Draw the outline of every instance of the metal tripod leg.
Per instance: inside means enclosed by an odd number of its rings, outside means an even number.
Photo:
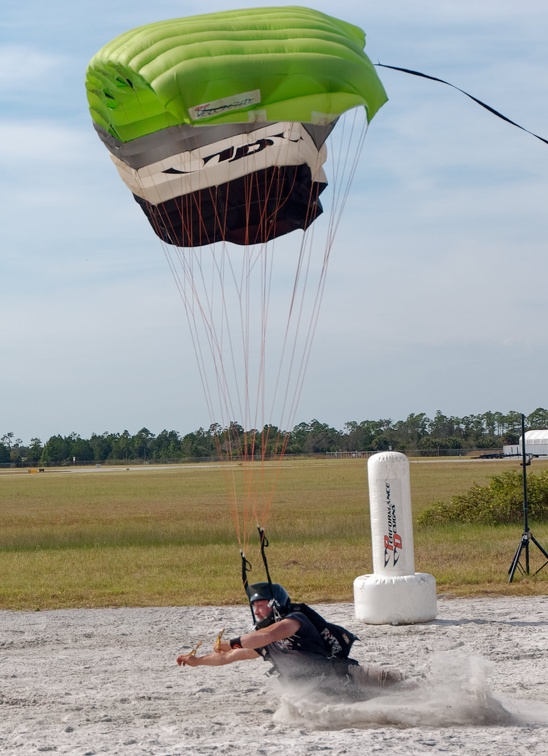
[[[516,551],[509,570],[509,576],[508,583],[512,582],[516,569],[519,567],[522,573],[526,572],[529,573],[529,541],[532,536],[529,530],[521,534],[523,535]],[[526,552],[526,570],[524,570],[520,563],[521,552],[524,548]]]
[[[548,553],[539,543],[531,533],[530,537],[533,542],[546,559],[547,561],[534,573],[535,575],[543,569],[548,563]]]
[[[535,575],[539,573],[548,563],[548,553],[537,540],[530,531],[527,531],[522,534],[522,538],[514,556],[512,563],[508,571],[509,573],[509,578],[508,583],[512,582],[516,570],[519,566],[521,573],[529,575],[530,571],[529,554],[529,543],[531,540],[547,560],[534,574]],[[526,555],[526,565],[524,569],[520,563],[521,553],[525,549]]]

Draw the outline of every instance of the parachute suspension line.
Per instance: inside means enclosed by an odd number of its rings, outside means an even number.
[[[266,244],[252,245],[253,240],[248,234],[251,221],[251,204],[253,195],[268,196],[269,188],[265,182],[265,187],[259,188],[260,177],[252,174],[244,178],[244,184],[247,243],[241,252],[243,262],[239,280],[233,274],[234,284],[238,293],[240,332],[244,377],[241,395],[240,416],[244,424],[243,431],[243,461],[254,463],[257,451],[257,424],[264,394],[265,319],[266,306],[265,301],[265,284],[268,280],[268,248]],[[257,356],[258,364],[254,366],[258,372],[255,402],[252,401],[251,358],[253,351],[251,347],[251,328],[255,318],[254,306],[251,300],[253,288],[254,270],[258,264],[259,281],[261,329]],[[257,491],[253,489],[253,465],[244,465],[244,502],[248,505],[245,509],[252,511],[254,519],[258,519]],[[263,227],[265,221],[265,210],[263,207],[258,224]],[[236,369],[236,360],[232,364]],[[255,413],[251,410],[255,405]]]
[[[333,205],[330,214],[330,230],[329,239],[326,246],[329,253],[333,244],[359,163],[369,125],[367,119],[359,109],[355,109],[349,113],[347,113],[340,119],[342,130],[339,126],[339,137],[340,149],[330,151],[335,158],[332,162],[333,170],[335,175]],[[357,123],[361,116],[364,120],[362,124]]]
[[[269,258],[267,249],[265,247],[263,261],[264,265],[261,290],[262,302],[261,326],[262,332],[261,340],[260,373],[258,384],[257,410],[261,407],[263,419],[261,423],[262,427],[260,438],[261,442],[261,475],[264,482],[266,474],[266,458],[270,437],[271,425],[264,422],[265,412],[265,376],[266,354],[266,341],[271,289],[272,274],[271,263],[269,267],[268,260],[273,258],[274,254]],[[286,326],[284,343],[278,363],[278,373],[269,416],[273,418],[276,399],[281,373],[284,367],[284,359],[294,303],[295,294],[293,293],[291,301],[290,312]],[[257,511],[256,521],[266,523],[268,520],[276,486],[275,484],[269,487],[265,485],[261,486],[262,497],[261,506],[261,517]],[[287,444],[279,444],[281,430],[279,426],[272,447],[272,454],[279,463],[283,457]],[[303,258],[300,255],[296,270],[295,281],[298,282]],[[294,353],[288,367],[287,385],[289,385],[294,357]],[[274,475],[276,483],[280,472],[280,464],[274,467]],[[281,409],[281,420],[283,423],[285,400]],[[278,206],[280,201],[276,196],[275,202]],[[299,332],[297,328],[295,340]],[[287,432],[283,435],[287,438]]]
[[[213,420],[216,416],[206,357],[203,350],[203,341],[200,336],[201,332],[205,331],[210,356],[216,366],[214,372],[218,395],[225,397],[224,404],[228,402],[229,393],[224,382],[224,372],[219,367],[219,361],[222,365],[223,336],[222,329],[216,329],[212,303],[215,292],[208,288],[214,284],[213,279],[209,285],[205,280],[202,260],[203,248],[191,249],[174,248],[164,243],[164,253],[185,309],[192,343],[202,387],[212,424],[209,429],[214,431],[214,438],[220,460],[232,456],[232,442],[230,431],[225,434],[224,447],[221,437],[222,429],[215,425]],[[238,514],[236,485],[234,477],[223,467],[226,489],[229,493],[233,520],[239,545],[246,542],[247,534],[240,528],[240,518]],[[222,279],[223,259],[220,263],[215,259],[219,275]],[[215,253],[213,248],[207,253],[213,257]],[[198,289],[200,284],[203,292],[201,297]],[[227,310],[223,298],[222,309]],[[247,522],[247,517],[243,517],[243,523]],[[179,265],[173,260],[175,255]]]
[[[266,422],[266,417],[273,417],[274,413],[275,398],[273,398],[270,412],[266,412],[266,387],[265,383],[266,367],[266,352],[274,254],[272,241],[269,246],[265,243],[261,246],[256,258],[261,263],[260,290],[260,347],[258,351],[257,380],[255,403],[255,414],[252,422],[253,432],[252,446],[253,458],[260,456],[260,466],[257,470],[254,465],[249,468],[247,495],[251,498],[253,514],[256,522],[267,520],[276,488],[276,484],[280,469],[280,464],[274,466],[274,484],[266,485],[267,468],[266,463],[268,452],[279,464],[287,446],[287,432],[283,431],[283,443],[280,443],[281,428],[276,428],[276,438],[271,442],[271,424]],[[274,181],[274,176],[255,178],[255,181],[264,180],[264,204],[261,221],[264,226],[263,233],[265,238],[269,237],[268,224],[272,221],[264,215],[269,208],[274,208],[277,213],[283,205],[281,192],[283,185],[288,183],[286,179]],[[260,475],[260,483],[253,488],[251,477]],[[284,362],[283,351],[278,363],[278,372],[282,370]],[[292,190],[295,180],[295,171],[290,174],[290,185]],[[254,263],[250,260],[250,275]],[[284,164],[283,155],[279,162]]]
[[[295,380],[295,387],[290,403],[289,399],[290,381],[287,380],[283,405],[287,407],[289,401],[289,408],[286,425],[291,428],[295,417],[299,400],[301,395],[310,354],[317,320],[319,312],[319,302],[318,293],[323,290],[327,270],[325,256],[316,288],[315,302],[310,316],[299,363]],[[299,256],[299,262],[293,288],[292,299],[286,332],[286,342],[289,335],[290,321],[297,307],[297,300],[300,300],[296,317],[295,333],[299,333],[303,316],[308,281],[313,258],[314,236],[315,227],[312,226],[306,230],[302,240]],[[293,369],[296,359],[297,340],[292,343],[292,353],[289,362]],[[309,209],[315,199],[311,194],[315,190],[311,187],[309,201]],[[286,433],[284,441],[283,452],[286,448],[288,437]],[[302,293],[299,296],[299,286]]]
[[[310,290],[314,296],[310,312],[307,316],[308,320],[307,330],[303,330],[302,342],[299,346],[299,361],[295,369],[295,374],[292,385],[288,380],[285,387],[284,405],[287,409],[287,427],[292,427],[293,425],[303,387],[312,347],[313,339],[319,314],[319,308],[327,271],[326,259],[324,257],[316,286]],[[303,276],[302,293],[300,297],[300,305],[298,309],[296,331],[300,333],[304,307],[304,294],[307,290],[307,284],[309,277],[314,237],[314,229],[309,229],[303,238],[302,256],[307,265],[303,265],[304,272]],[[295,366],[296,358],[297,340],[292,343],[292,352],[290,362],[291,366]],[[291,398],[289,396],[289,391],[292,386],[293,390]],[[288,437],[286,436],[285,445],[287,445]]]
[[[307,231],[304,235],[300,246],[290,305],[286,325],[284,338],[283,355],[287,350],[290,354],[288,361],[288,372],[282,405],[284,413],[284,422],[289,428],[294,413],[292,408],[297,405],[300,393],[297,387],[299,383],[298,379],[295,387],[288,417],[285,414],[289,399],[289,392],[293,388],[292,375],[296,361],[296,352],[299,345],[298,340],[303,314],[305,300],[306,286],[311,259],[312,245],[308,243],[313,233]],[[281,370],[283,366],[281,362],[277,378],[276,389],[282,380]],[[292,331],[296,335],[292,337]]]
[[[208,408],[219,459],[233,459],[235,449],[241,451],[236,424],[231,421],[235,415],[228,383],[224,355],[226,341],[230,355],[234,354],[231,331],[226,325],[229,319],[224,293],[224,282],[227,266],[231,276],[235,275],[224,244],[220,244],[220,252],[213,247],[207,250],[208,262],[213,274],[210,280],[206,280],[202,259],[204,249],[175,248],[179,266],[174,263],[171,248],[164,244],[165,254],[185,308],[194,350],[198,364],[200,377]],[[244,544],[249,536],[245,527],[250,514],[244,511],[241,518],[238,509],[238,499],[235,477],[223,465],[222,469],[230,496],[232,514],[239,543]],[[213,363],[217,394],[220,401],[225,431],[213,421],[218,415],[214,408],[212,389],[208,377],[207,360],[202,347],[203,343],[200,333],[205,333],[208,352]],[[243,453],[245,458],[247,441],[245,438]],[[216,301],[220,303],[216,312],[214,305]],[[244,497],[244,509],[248,500]],[[234,369],[235,358],[231,357]],[[234,377],[238,378],[236,371]]]
[[[344,130],[339,135],[340,148],[329,150],[328,154],[333,154],[333,198],[332,207],[329,214],[329,228],[324,247],[324,254],[321,272],[315,291],[315,297],[312,314],[310,318],[306,341],[302,354],[300,369],[290,413],[290,417],[295,418],[297,405],[304,383],[307,367],[311,352],[325,286],[329,259],[335,236],[349,193],[363,147],[368,125],[366,119],[362,127],[356,126],[358,112],[356,108],[353,115],[349,136],[345,135],[350,114],[345,114],[341,119]],[[303,245],[308,244],[312,247],[314,241],[313,234],[316,226],[312,226],[306,233]],[[354,134],[356,127],[360,129],[359,137],[356,144]]]
[[[346,203],[353,177],[355,173],[367,128],[362,130],[362,136],[357,150],[352,151],[354,158],[350,159],[350,145],[354,141],[350,138],[345,138],[343,133],[340,137],[342,144],[346,144],[346,150],[343,154],[342,149],[338,151],[338,158],[335,162],[333,206],[329,218],[329,231],[326,238],[321,275],[315,293],[315,299],[302,361],[298,384],[299,387],[295,394],[295,399],[292,411],[293,417],[296,413],[296,405],[301,393],[312,348],[314,336],[318,320],[326,282],[328,265],[336,231]],[[347,117],[343,119],[345,127]],[[311,246],[314,240],[310,238]]]
[[[281,426],[278,430],[274,446],[277,457],[282,458],[286,450],[289,436],[283,428],[292,426],[303,387],[324,291],[329,257],[336,229],[348,195],[350,185],[355,173],[359,157],[367,129],[363,127],[358,149],[351,150],[349,145],[353,144],[353,136],[341,140],[346,146],[346,153],[339,149],[339,160],[336,164],[337,169],[334,180],[335,195],[321,269],[315,289],[310,289],[308,284],[312,263],[312,253],[314,245],[314,226],[305,232],[300,247],[294,280],[281,357],[278,363],[271,414],[281,385],[286,383],[282,403],[283,410]],[[311,291],[315,292],[311,312],[307,314],[307,330],[303,331],[303,324],[305,301],[306,296],[310,296]],[[269,439],[269,427],[265,432],[264,427],[261,437],[263,451],[261,453],[264,460]],[[267,518],[275,489],[273,486],[271,496],[263,513]],[[308,207],[311,208],[317,197],[311,194],[315,191],[312,187]],[[276,471],[278,477],[281,468],[278,464]],[[350,130],[353,135],[355,125]],[[302,337],[299,344],[298,334]],[[299,359],[296,358],[299,347]],[[268,313],[264,309],[265,317]]]
[[[185,251],[178,247],[173,247],[162,241],[162,247],[177,289],[185,307],[194,351],[196,358],[201,382],[211,418],[214,414],[205,359],[202,349],[202,343],[199,337],[199,329],[196,319],[196,309],[200,310],[203,322],[207,322],[201,301],[196,292],[195,271],[201,271],[202,267],[199,260],[200,248],[196,251],[189,248]],[[192,212],[185,212],[182,208],[182,201],[187,198],[181,197],[181,219],[192,217]],[[160,237],[158,222],[153,224]],[[179,264],[177,267],[173,255],[177,256]],[[215,337],[210,329],[210,338]],[[173,225],[169,230],[174,234]],[[179,270],[183,272],[182,279]],[[211,351],[215,353],[210,343]]]
[[[341,143],[347,145],[344,153],[342,149],[336,151],[338,159],[334,161],[335,166],[334,179],[334,193],[333,204],[329,219],[329,232],[326,239],[322,269],[318,285],[316,289],[313,311],[307,336],[307,341],[302,363],[299,379],[299,390],[297,394],[297,399],[304,383],[304,378],[312,347],[313,339],[319,316],[325,285],[329,260],[336,230],[340,221],[358,163],[361,150],[367,129],[367,126],[362,131],[361,138],[358,144],[358,148],[351,151],[350,146],[353,142],[352,138],[344,136],[344,131],[340,138]],[[345,128],[347,116],[343,120]],[[314,243],[311,237],[310,244]],[[353,125],[351,131],[355,130]]]
[[[248,470],[248,488],[247,495],[251,498],[254,521],[265,523],[268,519],[275,488],[273,484],[268,482],[267,454],[271,454],[277,462],[281,459],[278,447],[269,448],[270,424],[266,418],[273,417],[273,412],[268,413],[266,409],[266,368],[273,272],[275,254],[272,241],[268,244],[262,244],[255,262],[251,261],[251,265],[259,265],[257,270],[259,285],[257,291],[259,298],[257,319],[257,326],[260,330],[258,341],[259,347],[257,351],[257,377],[256,392],[253,398],[255,414],[252,420],[254,431],[253,453],[260,456],[260,463],[257,468],[254,463]],[[277,187],[270,182],[268,192]],[[279,206],[279,197],[274,197],[274,204]],[[274,465],[274,472],[278,471],[280,465]]]
[[[256,512],[255,521],[264,523],[268,520],[275,487],[266,485],[267,470],[266,465],[271,425],[267,418],[273,418],[273,410],[267,413],[266,404],[266,367],[268,328],[272,288],[274,252],[265,244],[262,256],[261,285],[260,291],[261,303],[261,318],[260,327],[261,331],[256,403],[257,416],[255,420],[254,427],[260,426],[260,489],[262,500]],[[276,443],[272,450],[272,454],[275,459],[282,460]],[[276,197],[276,204],[280,200]],[[260,411],[260,420],[258,416]]]
[[[270,317],[274,254],[274,243],[269,246],[265,245],[262,251],[261,306],[261,340],[259,375],[257,387],[257,412],[261,413],[260,423],[254,423],[261,426],[260,436],[261,446],[261,466],[260,470],[262,499],[260,508],[261,512],[257,512],[256,521],[265,524],[268,520],[277,480],[277,475],[275,475],[275,484],[268,486],[266,482],[267,471],[266,462],[269,445],[272,424],[266,418],[273,418],[275,402],[274,397],[269,411],[266,406],[266,368],[268,325]],[[273,175],[269,180],[268,193],[274,191],[273,206],[279,211],[282,206],[282,186],[285,180],[276,182]],[[278,462],[282,459],[285,448],[280,450],[278,439],[280,431],[278,426],[277,436],[274,440],[271,450],[272,455]],[[283,359],[283,351],[277,363],[281,366]],[[279,474],[280,467],[278,463],[275,467],[275,472]],[[270,203],[265,202],[265,213]],[[270,223],[270,218],[265,218],[266,224]],[[280,162],[285,163],[282,155]],[[285,175],[286,169],[282,169]]]
[[[226,441],[227,447],[220,450],[220,458],[231,460],[237,455],[244,461],[244,491],[240,506],[235,475],[230,473],[232,496],[232,509],[237,531],[242,534],[240,543],[245,544],[248,538],[248,526],[250,506],[255,511],[255,506],[248,493],[247,470],[245,463],[248,459],[249,441],[247,436],[248,416],[246,409],[249,403],[247,395],[249,378],[249,348],[243,345],[244,375],[243,387],[241,389],[238,368],[238,361],[233,340],[230,314],[227,309],[225,294],[225,282],[228,276],[233,282],[240,312],[241,332],[245,341],[248,337],[244,333],[246,318],[242,323],[242,297],[246,295],[247,269],[249,265],[249,249],[245,246],[242,251],[242,263],[238,277],[225,243],[221,243],[222,264],[218,264],[215,258],[215,269],[217,273],[223,302],[223,323],[226,328],[227,355],[231,369],[235,389],[231,395],[228,376],[229,369],[224,356],[225,349],[221,344],[220,361],[216,369],[219,379],[223,384],[223,391],[218,393],[226,432]],[[240,426],[235,422],[234,401],[238,402],[239,417],[244,421],[243,436],[240,432]]]
[[[223,325],[222,315],[225,305],[221,292],[220,310],[221,314],[221,322],[216,327],[215,322],[213,302],[217,293],[213,290],[209,290],[209,284],[205,279],[201,258],[203,254],[201,248],[184,250],[178,249],[178,258],[183,271],[184,288],[183,289],[185,305],[188,305],[186,313],[192,315],[189,319],[191,329],[200,343],[200,329],[205,332],[206,342],[209,346],[209,352],[215,366],[215,375],[218,393],[226,393],[226,389],[223,385],[223,371],[218,367],[222,359]],[[203,355],[200,347],[200,352],[204,371],[206,378],[206,387],[211,418],[215,417],[212,398]],[[215,251],[211,250],[211,257],[217,265]],[[196,318],[196,311],[200,315],[201,329]],[[198,289],[198,284],[201,289],[201,295]]]
[[[279,440],[283,426],[290,427],[295,414],[298,401],[303,383],[297,379],[296,389],[293,393],[293,400],[288,418],[286,417],[289,393],[292,386],[291,378],[293,373],[296,360],[296,351],[299,343],[298,339],[305,301],[306,285],[311,263],[312,243],[307,247],[307,239],[313,239],[313,234],[306,229],[301,242],[293,285],[291,300],[288,313],[281,359],[279,363],[272,402],[274,406],[282,378],[282,371],[284,367],[284,357],[287,351],[289,354],[287,372],[287,380],[285,384],[285,392],[282,403],[281,429],[279,428],[275,447],[280,449],[281,458],[286,451],[288,435],[285,431],[280,447]],[[315,190],[311,184],[308,200],[305,228],[310,224],[311,209],[318,196],[314,196]],[[292,321],[294,322],[293,331],[295,335],[290,347]],[[303,372],[304,365],[301,363],[298,374]],[[300,292],[300,308],[298,304],[299,290]],[[295,182],[295,173],[291,180]],[[296,310],[298,314],[294,317]]]
[[[240,432],[240,428],[236,423],[230,422],[229,426],[233,448],[243,460],[243,483],[244,487],[240,514],[243,520],[242,528],[244,533],[243,541],[246,542],[248,535],[248,523],[251,514],[255,520],[258,518],[256,492],[252,487],[253,467],[245,463],[254,461],[255,451],[255,435],[253,430],[249,433],[251,426],[250,374],[251,370],[250,359],[252,352],[250,348],[250,329],[252,314],[252,308],[250,300],[251,274],[254,264],[254,249],[245,247],[233,254],[242,256],[242,264],[238,275],[232,264],[230,255],[226,255],[227,263],[237,296],[239,314],[241,347],[244,377],[241,389],[236,389],[236,397],[239,401],[240,416],[244,424],[242,438]],[[230,350],[230,358],[233,374],[234,386],[238,384],[238,359],[235,354],[233,345]],[[230,317],[226,316],[228,336],[231,340]],[[237,496],[234,500],[234,515],[238,516]],[[222,372],[227,372],[227,365],[223,364],[221,368]],[[225,419],[230,420],[234,417],[233,413]],[[232,449],[227,456],[232,457]]]
[[[246,356],[245,375],[245,434],[250,426],[253,430],[249,442],[251,463],[255,461],[256,456],[260,453],[260,467],[257,471],[254,465],[244,469],[244,475],[246,479],[245,496],[251,503],[250,509],[256,522],[263,521],[268,517],[275,488],[265,485],[266,467],[266,457],[269,443],[270,425],[266,423],[265,388],[266,357],[267,337],[272,277],[272,264],[274,255],[270,253],[268,244],[257,245],[257,252],[255,256],[253,246],[250,250],[245,278],[245,282],[251,282],[253,269],[257,264],[260,266],[258,291],[260,295],[260,335],[258,339],[257,362],[255,368],[257,372],[256,393],[252,398],[249,378],[250,368],[247,358],[249,354],[249,333],[253,316],[250,306],[249,290],[246,290],[242,310],[242,335],[245,339],[243,349]],[[264,199],[260,214],[261,237],[268,238],[271,220],[268,211],[271,206],[277,213],[283,205],[281,192],[283,181],[275,179],[274,174],[252,174],[245,179],[246,194],[247,226],[251,217],[250,206],[254,193]],[[260,475],[261,484],[253,486],[253,475]],[[281,457],[277,442],[273,451],[275,457]],[[251,406],[255,406],[255,414],[251,415]],[[292,178],[293,183],[295,179],[293,171]],[[285,162],[282,155],[281,164]],[[258,182],[264,182],[260,187]],[[281,450],[283,455],[285,445]]]
[[[322,287],[326,271],[325,264],[322,269],[316,291],[315,302],[312,312],[307,314],[307,329],[302,329],[306,296],[309,291],[307,285],[310,274],[314,236],[314,227],[306,230],[301,242],[288,315],[286,325],[281,359],[279,360],[273,403],[281,385],[285,385],[281,406],[280,426],[277,431],[274,447],[277,459],[281,461],[285,453],[289,439],[289,432],[283,428],[289,428],[293,426],[303,386],[311,350],[314,332],[318,316],[319,301],[317,289]],[[275,482],[270,489],[270,496],[263,509],[264,522],[268,521],[274,494],[281,471],[281,464],[275,467]],[[281,374],[285,368],[286,374]]]
[[[253,449],[255,453],[257,440],[256,436],[259,432],[260,448],[260,469],[261,483],[260,489],[263,493],[267,487],[264,485],[266,456],[265,429],[267,425],[265,410],[266,372],[266,353],[271,286],[273,269],[272,264],[273,260],[268,245],[264,244],[262,248],[259,263],[261,267],[259,292],[260,302],[260,333],[257,372],[258,370],[255,401],[255,413],[252,426],[255,430]],[[256,522],[260,519],[258,509],[260,508],[256,502],[254,515]]]
[[[188,298],[185,291],[184,282],[181,281],[178,268],[174,263],[170,248],[166,244],[162,244],[163,250],[181,299],[185,308],[189,325],[189,330],[198,368],[200,379],[208,408],[210,417],[213,410],[210,399],[210,392],[207,372],[205,366],[205,360],[199,339],[197,333],[195,308],[193,300]]]
[[[221,435],[222,430],[212,422],[215,416],[214,404],[206,364],[206,358],[203,351],[200,335],[201,329],[197,321],[197,314],[201,316],[201,321],[208,337],[210,355],[215,364],[218,358],[218,353],[222,349],[217,340],[218,335],[211,326],[211,321],[206,312],[202,301],[197,293],[195,283],[203,274],[199,259],[201,252],[188,249],[184,250],[178,249],[179,260],[182,265],[184,280],[182,284],[177,269],[167,249],[166,255],[178,286],[187,315],[192,342],[198,365],[203,390],[212,424],[209,429],[213,431],[218,455],[220,459],[231,456],[231,446],[230,427],[223,442],[228,445],[228,451],[223,446]],[[241,530],[237,507],[237,495],[234,477],[222,466],[222,471],[225,478],[226,489],[229,493],[232,515],[239,545],[246,541],[246,533]],[[217,384],[217,393],[227,395],[226,388],[223,384],[223,370],[215,369],[215,377]]]
[[[245,266],[242,270],[242,278],[241,283],[243,288],[241,292],[239,301],[242,345],[242,351],[244,362],[244,373],[243,400],[244,404],[240,416],[243,423],[244,445],[244,452],[243,456],[244,462],[254,462],[254,443],[253,432],[250,439],[247,435],[252,428],[250,413],[250,374],[251,368],[250,361],[251,357],[250,344],[250,328],[251,306],[250,277],[252,262],[252,253],[247,245],[244,249],[244,256]],[[245,526],[247,531],[247,519],[245,515],[251,509],[255,518],[257,503],[254,497],[252,485],[252,466],[244,465],[244,494],[243,492]],[[248,210],[249,200],[246,204],[246,213]]]
[[[201,382],[211,418],[213,414],[213,409],[207,371],[205,365],[205,359],[202,349],[202,343],[198,336],[199,329],[196,323],[196,308],[201,306],[200,301],[196,294],[196,287],[194,283],[194,270],[201,268],[198,259],[199,249],[197,253],[190,249],[185,252],[181,248],[173,247],[162,240],[162,248],[180,297],[185,307],[194,352],[196,357]],[[179,209],[179,217],[186,233],[191,235],[195,232],[192,226],[193,214],[189,209],[188,197],[184,195],[178,199]],[[176,232],[169,214],[161,218],[156,213],[149,218],[158,237],[163,237],[160,221],[164,224],[166,230],[171,238],[176,238]],[[197,209],[199,218],[199,201],[193,196],[192,201]],[[174,255],[178,256],[179,266],[175,264]],[[179,269],[183,271],[183,277],[179,274]],[[191,295],[187,294],[190,287]],[[202,316],[205,322],[204,312]]]
[[[166,250],[166,255],[186,308],[195,351],[198,359],[202,381],[212,420],[217,416],[213,409],[213,400],[208,379],[197,316],[201,316],[215,368],[215,376],[218,383],[217,390],[223,406],[222,412],[226,430],[222,441],[218,431],[215,436],[219,455],[222,459],[232,459],[235,452],[239,452],[244,460],[253,460],[255,439],[246,435],[249,427],[250,415],[246,409],[243,447],[238,428],[232,421],[234,413],[227,381],[227,365],[223,355],[223,341],[231,342],[231,328],[224,334],[218,324],[216,330],[212,304],[216,293],[207,289],[201,261],[202,252],[189,249],[184,250],[178,249],[179,261],[183,274],[183,282],[171,257]],[[249,283],[249,270],[254,265],[253,252],[247,249],[242,250],[244,265],[239,279],[224,245],[221,245],[221,255],[214,249],[206,252],[214,262],[215,278],[219,278],[219,298],[222,302],[222,324],[229,322],[223,291],[227,270],[237,289],[241,309],[242,330],[244,334],[251,317],[249,293],[245,285]],[[247,473],[248,468],[244,466],[245,488],[243,499],[243,512],[238,512],[237,496],[234,479],[230,480],[230,485],[233,514],[240,544],[247,542],[247,525],[251,512],[256,522],[259,518],[251,484],[251,472]],[[233,370],[236,366],[233,345],[229,348]],[[245,360],[249,355],[249,344],[245,335],[244,350]],[[269,267],[263,275],[263,285],[269,280]],[[249,366],[246,362],[246,385],[249,386]],[[197,290],[199,282],[206,295],[201,296]],[[248,408],[250,403],[248,396],[244,402]],[[265,255],[264,261],[272,259]],[[240,528],[240,518],[244,524]],[[234,378],[238,378],[236,370]]]

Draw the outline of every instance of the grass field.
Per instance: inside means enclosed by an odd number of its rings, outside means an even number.
[[[219,604],[242,602],[239,547],[229,501],[226,467],[205,464],[158,467],[46,469],[43,473],[0,470],[0,609],[38,609],[70,607]],[[365,460],[286,460],[277,473],[277,488],[268,522],[264,524],[271,544],[268,550],[272,578],[286,585],[293,596],[311,602],[352,600],[353,578],[372,571],[366,467]],[[545,561],[532,544],[530,577],[517,573],[512,584],[508,584],[508,570],[521,537],[522,521],[512,526],[475,526],[414,527],[416,571],[434,574],[439,594],[548,594],[548,568],[532,575]],[[472,483],[485,484],[493,475],[509,469],[520,469],[518,461],[435,460],[411,460],[411,481],[414,518],[433,502],[467,490]],[[250,575],[251,582],[265,579],[254,533],[247,554],[254,567]],[[544,547],[548,549],[548,523],[530,523],[532,532]],[[243,485],[243,466],[234,466],[235,486]],[[536,472],[548,466],[548,461],[536,460],[533,466]],[[248,524],[254,532],[253,519]]]

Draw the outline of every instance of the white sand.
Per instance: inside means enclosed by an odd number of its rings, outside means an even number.
[[[385,696],[354,704],[322,699],[316,692],[281,691],[267,671],[270,666],[260,659],[220,668],[179,668],[174,661],[178,652],[202,639],[207,650],[223,626],[229,638],[249,628],[250,616],[248,607],[170,608],[0,612],[0,752],[4,754],[66,753],[77,754],[271,754],[292,756],[300,754],[451,754],[493,756],[548,754],[548,597],[451,599],[440,597],[437,620],[428,624],[395,627],[361,625],[355,621],[351,603],[316,607],[328,618],[345,625],[362,637],[353,654],[359,661],[394,665],[414,677],[426,676],[416,691]]]

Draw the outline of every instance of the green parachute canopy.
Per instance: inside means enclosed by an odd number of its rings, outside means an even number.
[[[305,229],[323,212],[318,197],[328,183],[322,167],[326,158],[325,141],[340,116],[351,108],[364,107],[368,122],[387,99],[374,67],[364,53],[365,35],[360,28],[305,7],[281,7],[222,12],[154,23],[124,33],[101,49],[88,64],[86,86],[91,115],[98,134],[108,148],[120,174],[163,242],[187,248],[222,241],[246,244],[260,243],[297,229]]]
[[[91,114],[95,123],[123,142],[175,125],[270,121],[329,122],[353,107],[364,106],[370,120],[386,100],[384,89],[370,61],[364,53],[365,33],[357,27],[314,10],[298,7],[278,7],[222,12],[154,23],[124,33],[103,47],[92,59],[88,67],[86,84]]]

